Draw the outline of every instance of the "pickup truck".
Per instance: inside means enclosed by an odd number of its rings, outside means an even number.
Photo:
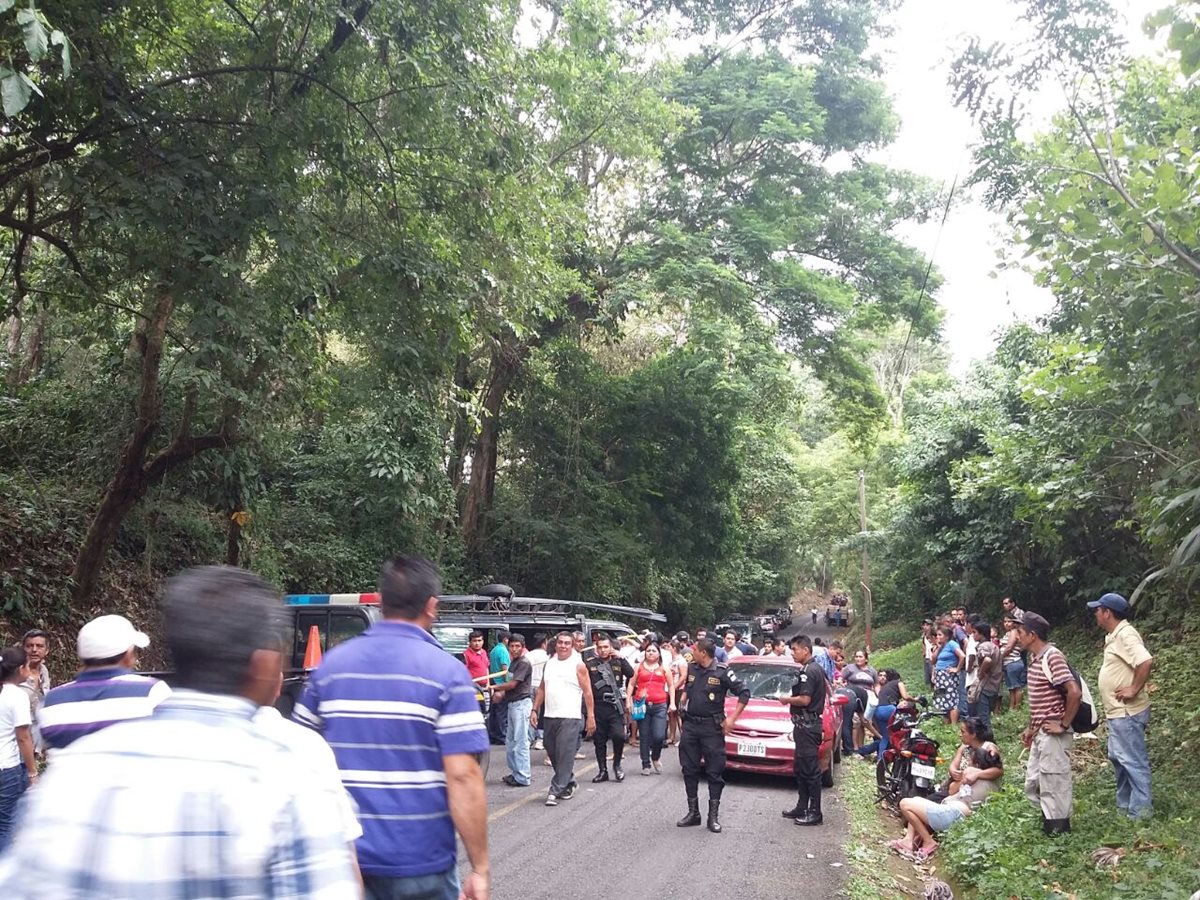
[[[850,623],[851,615],[852,615],[848,599],[845,595],[835,594],[831,599],[825,610],[825,622],[827,626],[847,627]]]

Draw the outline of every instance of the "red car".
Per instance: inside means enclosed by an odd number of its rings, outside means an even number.
[[[801,666],[788,657],[769,656],[765,657],[739,657],[730,662],[730,669],[751,689],[751,699],[726,740],[727,767],[733,770],[793,777],[794,751],[793,728],[790,708],[777,702],[780,696],[790,696]],[[820,751],[823,786],[833,786],[832,764],[841,758],[840,733],[842,709],[847,699],[829,691],[822,717],[822,740]],[[726,714],[730,715],[737,705],[737,696],[729,695],[726,700]]]

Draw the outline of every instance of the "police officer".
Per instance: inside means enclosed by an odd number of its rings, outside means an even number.
[[[593,740],[599,770],[592,783],[608,782],[607,747],[610,738],[613,746],[613,778],[620,783],[625,777],[622,768],[626,724],[629,716],[626,699],[626,681],[635,674],[629,662],[613,651],[609,637],[601,632],[594,636],[595,655],[584,658],[595,700],[595,714],[596,727]]]
[[[692,661],[689,667],[683,698],[683,728],[679,746],[679,753],[687,795],[688,813],[676,824],[680,827],[698,826],[701,822],[698,797],[699,777],[702,769],[708,779],[709,804],[707,827],[712,833],[720,833],[722,829],[718,818],[720,799],[724,786],[723,773],[726,762],[725,735],[729,734],[750,698],[750,689],[740,681],[731,669],[716,665],[714,642],[706,638],[697,640],[692,649]],[[731,692],[738,696],[738,704],[731,717],[724,716],[726,694]]]
[[[822,715],[827,696],[826,676],[823,667],[813,659],[811,641],[807,636],[799,635],[791,639],[792,659],[802,666],[792,690],[792,696],[779,698],[780,703],[791,708],[794,727],[794,768],[798,789],[798,800],[795,808],[782,812],[783,817],[794,819],[797,825],[820,825],[823,821],[821,809],[821,776],[819,756],[822,733]]]

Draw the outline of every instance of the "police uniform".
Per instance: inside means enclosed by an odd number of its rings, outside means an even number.
[[[689,809],[688,815],[677,824],[681,826],[699,824],[698,799],[699,778],[702,770],[707,779],[709,796],[709,830],[720,832],[717,812],[724,785],[723,774],[726,763],[725,737],[722,730],[726,696],[729,692],[735,694],[743,706],[750,698],[750,689],[740,681],[730,668],[718,665],[715,660],[706,669],[694,661],[689,666],[685,689],[686,706],[679,746],[679,752]]]
[[[794,768],[798,791],[797,808],[783,814],[803,823],[821,819],[821,775],[819,754],[822,737],[822,715],[827,697],[826,677],[822,666],[811,658],[798,675],[791,692],[793,697],[807,696],[811,698],[807,706],[793,705],[791,709],[794,726]]]
[[[633,678],[634,670],[628,661],[614,652],[606,659],[601,659],[598,654],[584,660],[588,672],[594,697],[594,713],[596,725],[593,740],[599,771],[593,782],[608,781],[607,746],[609,739],[613,745],[613,770],[618,781],[623,780],[622,761],[626,733],[625,687],[627,679]]]

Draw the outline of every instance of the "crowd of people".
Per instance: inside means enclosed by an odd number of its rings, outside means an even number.
[[[461,663],[431,637],[441,586],[436,568],[420,557],[398,556],[383,565],[380,587],[381,619],[359,637],[332,648],[309,678],[288,722],[273,707],[282,686],[286,614],[277,594],[256,575],[227,566],[188,570],[168,582],[162,604],[165,639],[176,667],[173,688],[134,671],[150,638],[122,616],[103,615],[85,624],[77,635],[78,675],[52,688],[47,668],[49,636],[33,629],[0,656],[0,892],[39,898],[139,896],[404,897],[488,898],[490,887],[485,788],[478,760],[497,739],[506,746],[507,786],[532,785],[531,751],[542,748],[553,772],[544,805],[552,807],[573,797],[583,741],[590,738],[598,769],[591,782],[623,781],[626,746],[637,745],[643,777],[662,774],[663,747],[678,744],[687,811],[676,824],[719,833],[726,741],[751,695],[728,662],[748,654],[789,656],[799,667],[791,694],[778,699],[793,717],[797,803],[782,814],[805,827],[822,824],[820,774],[821,715],[831,693],[844,695],[843,751],[878,761],[888,751],[888,721],[913,694],[896,670],[875,670],[865,647],[847,657],[840,641],[767,638],[760,650],[735,633],[662,636],[649,632],[617,644],[604,633],[506,634],[487,651],[483,633],[472,633]],[[924,625],[925,679],[937,711],[959,726],[959,743],[939,791],[899,803],[906,831],[890,845],[899,853],[925,859],[937,850],[937,835],[979,809],[1006,771],[991,729],[992,714],[1027,707],[1025,794],[1040,809],[1046,835],[1069,831],[1072,802],[1071,748],[1074,731],[1088,730],[1091,698],[1086,683],[1049,639],[1047,619],[1004,599],[1001,629],[960,607]],[[1153,663],[1120,595],[1111,592],[1088,604],[1106,637],[1098,684],[1121,813],[1135,819],[1153,814],[1145,735],[1150,713],[1146,687]],[[466,850],[470,871],[459,882],[457,838]],[[708,816],[700,815],[700,782],[707,783]]]

